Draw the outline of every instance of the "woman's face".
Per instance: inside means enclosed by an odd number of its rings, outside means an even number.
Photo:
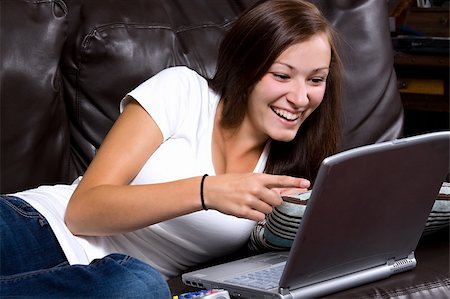
[[[261,80],[257,82],[249,97],[248,106],[248,112],[245,118],[244,123],[250,126],[257,136],[285,142],[293,140],[302,123],[320,104],[324,96],[331,57],[331,50],[326,33],[319,33],[306,40],[289,47],[278,57]]]

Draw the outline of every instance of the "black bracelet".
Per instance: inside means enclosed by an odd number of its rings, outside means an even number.
[[[203,209],[204,210],[208,210],[208,209],[205,204],[204,200],[203,187],[205,179],[208,175],[209,174],[204,174],[202,177],[200,185],[200,193],[201,205]]]

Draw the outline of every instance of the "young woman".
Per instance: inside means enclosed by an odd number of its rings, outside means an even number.
[[[259,3],[242,15],[224,39],[220,47],[216,75],[209,81],[186,67],[175,67],[164,70],[129,93],[121,103],[121,113],[82,179],[71,186],[46,186],[2,197],[2,224],[1,295],[21,295],[23,290],[43,291],[57,285],[63,296],[135,296],[139,293],[160,298],[169,297],[167,286],[159,273],[167,278],[179,274],[192,266],[235,251],[247,242],[256,221],[263,220],[273,207],[282,204],[281,195],[306,191],[314,179],[322,159],[336,151],[339,137],[339,62],[333,42],[332,29],[314,5],[302,0],[272,0]],[[37,217],[36,231],[26,232],[32,225],[18,215],[24,208]],[[19,233],[23,236],[20,242],[13,238]],[[14,262],[5,261],[5,256],[14,257]],[[51,252],[51,257],[36,258]],[[39,237],[31,244],[32,235]],[[131,288],[137,293],[128,293]]]

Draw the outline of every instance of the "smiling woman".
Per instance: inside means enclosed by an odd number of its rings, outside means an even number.
[[[305,1],[268,1],[257,6],[237,21],[223,41],[220,49],[216,74],[210,82],[211,88],[221,94],[223,106],[221,123],[224,128],[237,128],[245,117],[252,91],[256,93],[256,85],[270,75],[274,76],[280,83],[287,82],[287,86],[297,92],[285,94],[285,103],[280,106],[272,105],[271,110],[285,117],[290,114],[298,114],[303,109],[290,107],[298,93],[303,93],[303,98],[313,102],[304,115],[299,115],[302,129],[295,125],[288,135],[279,140],[272,139],[266,169],[267,173],[292,175],[305,177],[313,181],[323,158],[335,152],[338,148],[341,135],[340,115],[341,107],[340,95],[341,63],[335,44],[336,34],[315,6]],[[310,116],[313,106],[317,111]],[[309,89],[312,93],[305,96]]]

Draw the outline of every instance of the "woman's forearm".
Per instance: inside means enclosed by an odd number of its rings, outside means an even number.
[[[69,203],[65,217],[66,224],[74,235],[109,235],[136,230],[165,220],[197,211],[201,209],[199,194],[201,176],[172,182],[147,185],[123,185],[119,186],[107,185],[97,186],[81,192],[76,190]]]

